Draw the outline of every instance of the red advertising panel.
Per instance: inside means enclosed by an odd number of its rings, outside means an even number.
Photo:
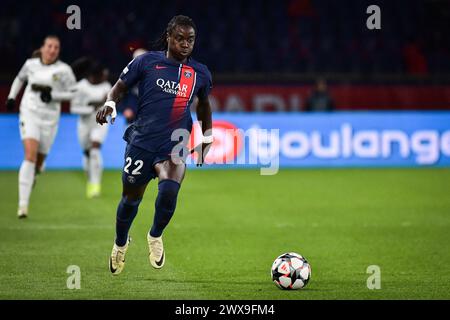
[[[329,92],[334,101],[336,110],[450,110],[450,85],[352,85],[329,85]],[[240,111],[258,111],[262,112],[269,111],[305,111],[305,104],[313,89],[312,85],[216,85],[212,91],[211,101],[215,111],[235,112]],[[0,89],[0,101],[5,101],[10,87],[4,84]],[[0,111],[6,112],[4,103],[0,103]],[[64,106],[63,111],[68,112],[68,107]]]
[[[421,110],[434,109],[439,110],[450,109],[450,86],[400,85],[330,85],[329,91],[334,101],[337,110]],[[212,92],[212,102],[216,111],[301,111],[305,109],[306,102],[312,91],[312,86],[248,85],[217,85]]]

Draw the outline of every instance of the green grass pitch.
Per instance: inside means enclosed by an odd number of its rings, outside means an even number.
[[[108,270],[108,259],[113,243],[116,206],[120,198],[121,182],[119,171],[105,171],[102,198],[91,200],[85,199],[85,177],[81,171],[49,171],[40,176],[31,200],[29,219],[19,220],[16,216],[17,192],[17,172],[0,172],[1,211],[0,216],[0,299],[450,299],[450,169],[341,169],[281,170],[276,176],[260,176],[258,170],[188,170],[180,195],[175,215],[165,232],[166,266],[160,270],[151,269],[147,257],[146,233],[152,222],[156,185],[154,181],[150,184],[130,233],[133,241],[129,248],[123,273],[115,278]],[[312,278],[305,290],[285,291],[276,288],[269,276],[271,264],[278,254],[293,250],[305,256],[312,265]],[[68,265],[78,265],[81,270],[81,290],[69,290],[66,286]],[[369,290],[366,286],[368,265],[378,265],[381,270],[381,290]]]

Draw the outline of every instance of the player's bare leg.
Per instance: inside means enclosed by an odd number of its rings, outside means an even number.
[[[19,204],[17,213],[19,218],[26,218],[28,214],[28,209],[29,201],[35,177],[38,150],[39,146],[39,142],[34,139],[27,139],[29,138],[23,140],[24,149],[25,153],[25,158],[22,163],[19,172]]]
[[[162,234],[164,229],[168,224],[175,210],[178,192],[185,175],[186,167],[184,163],[180,164],[175,164],[170,160],[166,160],[155,165],[155,170],[158,176],[159,181],[158,186],[158,195],[155,204],[155,213],[153,226],[147,235],[147,239],[149,247],[149,259],[150,263],[154,268],[158,269],[163,267],[165,260],[165,254],[163,245]]]
[[[176,164],[170,160],[166,160],[155,164],[155,170],[158,176],[159,182],[163,180],[173,180],[181,184],[184,179],[186,170],[186,166],[184,163],[180,164]]]
[[[37,154],[36,169],[36,175],[42,173],[44,170],[44,163],[47,155],[45,154],[39,153]]]
[[[44,171],[45,161],[47,155],[46,154],[38,153],[35,167],[34,181],[32,187],[33,188],[35,187],[37,180],[38,176]]]
[[[124,267],[125,261],[125,255],[131,239],[128,234],[131,225],[138,211],[138,207],[144,194],[147,184],[140,186],[132,186],[123,184],[122,198],[117,208],[116,227],[116,238],[113,247],[109,262],[109,267],[112,274],[117,275],[121,273]]]

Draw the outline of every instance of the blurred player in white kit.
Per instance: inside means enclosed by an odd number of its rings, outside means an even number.
[[[17,214],[19,218],[27,218],[30,196],[35,180],[35,176],[42,171],[45,159],[54,141],[57,132],[61,109],[61,101],[70,101],[73,96],[76,82],[75,77],[69,65],[59,60],[60,46],[60,39],[56,36],[50,35],[45,38],[40,50],[38,57],[27,59],[13,82],[6,104],[9,110],[14,108],[16,97],[26,81],[27,83],[20,105],[19,125],[21,138],[24,146],[25,156],[19,171],[19,205]]]
[[[80,80],[77,84],[77,91],[71,103],[71,112],[80,115],[78,122],[78,139],[83,151],[83,167],[88,176],[88,180],[86,194],[88,198],[98,197],[101,192],[101,181],[103,169],[103,161],[100,148],[107,135],[108,129],[108,125],[102,126],[96,123],[96,112],[99,107],[103,106],[106,99],[107,94],[111,88],[111,84],[107,81],[108,77],[108,70],[101,66],[98,62],[92,61],[86,73],[86,77]]]

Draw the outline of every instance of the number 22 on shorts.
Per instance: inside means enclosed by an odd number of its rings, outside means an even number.
[[[139,175],[142,173],[139,171],[143,166],[144,162],[141,160],[136,160],[134,163],[135,168],[136,169],[132,170],[131,175]],[[130,174],[129,169],[133,161],[131,158],[132,157],[127,157],[126,160],[126,164],[124,168],[124,172],[125,172],[128,174]]]

